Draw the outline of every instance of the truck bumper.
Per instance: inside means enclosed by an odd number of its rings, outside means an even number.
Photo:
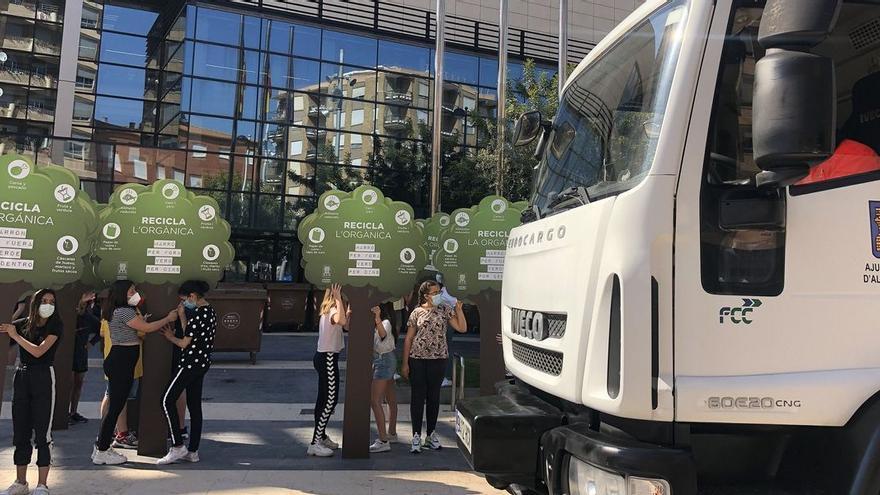
[[[585,424],[573,424],[552,429],[544,434],[541,440],[542,459],[541,466],[549,494],[573,493],[569,486],[569,468],[572,457],[599,469],[627,478],[634,477],[666,481],[674,495],[695,495],[697,491],[696,469],[690,452],[683,450],[659,446],[611,436],[592,430]],[[587,493],[582,486],[580,491],[575,493]]]
[[[526,393],[512,385],[498,386],[498,395],[463,400],[456,405],[456,430],[459,449],[475,471],[485,474],[495,484],[508,484],[513,483],[535,488],[540,478],[539,465],[541,436],[548,431],[563,424],[563,415],[561,411],[531,394]]]

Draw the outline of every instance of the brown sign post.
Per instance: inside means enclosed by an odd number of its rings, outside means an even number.
[[[380,293],[371,288],[362,288],[348,287],[344,289],[349,298],[352,309],[347,351],[346,390],[344,405],[343,437],[342,454],[344,458],[356,459],[369,457],[371,400],[374,318],[369,309],[388,299],[388,294]]]
[[[501,331],[501,292],[496,290],[487,290],[474,298],[479,311],[480,319],[480,395],[495,395],[495,384],[505,378],[505,371],[502,346],[498,343],[496,337]]]
[[[158,331],[145,336],[143,343],[143,377],[141,378],[138,414],[139,419],[138,430],[139,441],[138,446],[138,454],[143,456],[162,457],[167,451],[168,422],[164,412],[163,403],[164,394],[171,378],[172,354],[173,346]],[[152,284],[139,284],[138,289],[146,300],[146,311],[153,314],[149,320],[157,320],[162,318],[179,304],[176,287],[171,284],[156,285]]]

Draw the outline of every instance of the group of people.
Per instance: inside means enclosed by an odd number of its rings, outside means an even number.
[[[113,448],[135,448],[138,442],[128,431],[124,411],[133,391],[142,355],[142,340],[146,334],[159,332],[174,345],[173,370],[163,401],[172,444],[167,454],[156,462],[161,465],[182,461],[197,462],[202,425],[201,399],[204,377],[210,367],[217,322],[215,310],[205,298],[210,286],[202,281],[186,281],[178,290],[179,304],[159,320],[148,322],[150,315],[141,313],[143,299],[132,282],[120,279],[111,286],[99,313],[95,292],[85,292],[77,305],[77,327],[74,339],[73,380],[70,415],[71,425],[88,421],[77,411],[85,374],[88,369],[88,346],[104,340],[104,373],[108,383],[102,407],[102,420],[91,458],[95,465],[115,465],[127,462],[127,458]],[[50,495],[47,484],[50,464],[51,429],[56,396],[56,385],[54,361],[59,342],[64,334],[62,320],[56,308],[61,304],[52,289],[39,289],[27,300],[18,303],[11,322],[0,325],[0,332],[6,333],[18,349],[18,365],[14,374],[12,405],[14,460],[17,470],[16,481],[1,495],[25,495],[30,493],[26,472],[36,446],[37,452],[38,482],[33,494]],[[183,416],[187,408],[190,416],[189,444],[184,446]]]
[[[449,356],[447,326],[460,333],[467,333],[467,322],[461,303],[447,294],[438,281],[428,280],[419,285],[407,320],[400,374],[410,382],[412,395],[410,406],[413,436],[410,443],[411,453],[420,453],[424,448],[436,450],[441,448],[440,440],[435,430],[440,407],[440,395]],[[352,307],[339,285],[332,285],[325,293],[320,309],[318,344],[313,363],[318,375],[318,394],[314,412],[315,425],[312,440],[306,453],[311,456],[331,457],[339,445],[327,436],[326,428],[338,402],[339,384],[338,357],[344,347],[343,332],[348,330]],[[371,405],[379,437],[370,447],[370,452],[377,453],[390,451],[392,442],[397,439],[397,404],[394,379],[397,369],[396,347],[399,338],[391,302],[370,309],[374,317],[373,352],[373,378],[371,392]],[[389,408],[386,426],[385,402]],[[423,420],[427,420],[425,426],[423,439]]]
[[[159,332],[174,345],[171,379],[162,400],[171,439],[171,448],[156,464],[164,465],[182,461],[197,462],[202,426],[202,389],[205,376],[211,365],[218,316],[206,298],[208,283],[190,280],[179,287],[179,304],[160,319],[148,322],[151,315],[142,313],[143,300],[134,283],[122,279],[111,286],[101,306],[94,291],[84,293],[77,305],[77,328],[75,334],[70,415],[71,425],[88,422],[77,410],[88,365],[88,346],[102,342],[107,387],[101,410],[103,418],[90,456],[95,465],[119,465],[128,459],[114,448],[137,448],[137,438],[128,430],[125,412],[129,398],[137,395],[136,379],[142,374],[142,340],[146,334]],[[18,477],[2,495],[25,495],[30,493],[26,472],[36,446],[38,477],[34,495],[48,495],[51,431],[56,395],[55,355],[64,332],[62,320],[56,308],[61,304],[53,290],[44,288],[16,304],[12,322],[0,325],[18,351],[18,365],[14,374],[12,406],[14,457]],[[440,392],[448,359],[447,326],[462,334],[468,330],[462,303],[449,296],[437,281],[427,280],[417,287],[407,322],[400,373],[411,383],[412,453],[442,448],[435,430],[440,406]],[[314,415],[315,427],[307,455],[329,457],[340,446],[326,435],[327,426],[339,400],[340,380],[338,361],[353,310],[341,287],[335,284],[326,290],[320,309],[319,336],[313,363],[318,375],[318,394]],[[371,308],[374,321],[371,403],[379,436],[370,447],[370,452],[388,452],[397,437],[397,403],[394,383],[398,364],[396,351],[399,334],[391,302]],[[189,444],[183,419],[186,409],[190,416]],[[389,409],[387,417],[383,407],[387,402]]]

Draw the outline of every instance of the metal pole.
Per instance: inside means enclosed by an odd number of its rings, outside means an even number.
[[[336,83],[334,93],[336,96],[337,110],[334,127],[336,131],[334,138],[335,160],[336,158],[337,163],[342,163],[340,138],[341,124],[341,120],[343,113],[343,101],[342,97],[343,93],[343,86],[342,88],[343,76],[344,50],[340,48],[339,53],[339,65],[337,70]]]
[[[559,31],[558,54],[558,93],[560,101],[567,76],[568,31],[568,0],[559,0]]]
[[[436,22],[435,45],[434,78],[433,124],[432,151],[432,159],[430,193],[430,210],[432,215],[439,212],[440,208],[440,164],[442,156],[442,142],[443,80],[445,43],[445,0],[436,0]]]
[[[507,60],[508,24],[508,0],[499,0],[499,39],[498,62],[498,81],[497,86],[498,98],[497,113],[498,157],[497,172],[496,195],[503,195],[503,186],[505,164],[506,130],[506,118]]]

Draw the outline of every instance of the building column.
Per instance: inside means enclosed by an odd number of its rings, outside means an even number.
[[[83,4],[83,0],[65,0],[61,51],[57,90],[53,136],[58,137],[70,137],[72,133],[72,117],[75,94],[75,84],[77,72],[79,44]]]

